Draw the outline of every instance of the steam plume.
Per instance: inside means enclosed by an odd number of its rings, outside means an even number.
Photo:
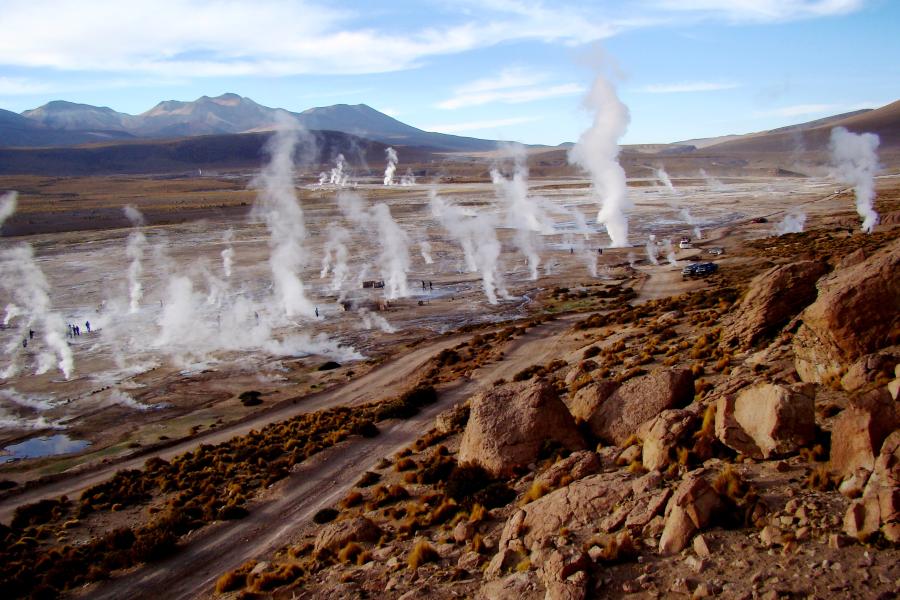
[[[467,266],[470,271],[478,271],[481,275],[483,289],[490,304],[498,304],[498,295],[504,298],[509,298],[498,264],[501,247],[496,235],[495,224],[490,216],[478,213],[468,214],[454,204],[445,201],[437,195],[436,190],[430,190],[430,202],[432,214],[461,246],[463,250]]]
[[[227,245],[227,247],[221,251],[223,270],[226,277],[230,278],[232,273],[234,250],[231,244],[233,237],[233,231],[230,229],[224,233],[224,240]]]
[[[400,179],[400,186],[411,186],[416,184],[416,178],[410,167],[409,169],[408,167],[405,173]]]
[[[409,246],[409,235],[395,222],[387,205],[382,202],[368,209],[359,195],[349,192],[344,192],[338,195],[338,204],[348,220],[376,234],[381,248],[379,263],[382,278],[385,282],[385,295],[390,299],[409,296],[407,276],[410,267]]]
[[[2,227],[5,221],[14,214],[17,206],[17,192],[9,192],[0,196],[0,227]]]
[[[301,135],[301,129],[294,119],[282,119],[279,127],[265,147],[271,159],[255,179],[254,184],[259,188],[258,201],[254,210],[263,214],[270,234],[269,242],[271,253],[269,261],[278,302],[286,317],[301,315],[310,317],[314,316],[314,306],[306,297],[303,284],[298,274],[301,270],[306,258],[303,246],[306,235],[303,211],[297,199],[293,181],[294,164],[293,156]]]
[[[805,223],[807,217],[803,211],[796,207],[786,214],[783,220],[776,225],[776,234],[779,236],[791,233],[798,233],[803,231]]]
[[[660,167],[654,169],[654,173],[659,180],[671,194],[676,195],[680,195],[680,191],[676,190],[669,176],[664,167],[660,166]]]
[[[126,205],[123,210],[126,216],[131,223],[133,229],[127,238],[126,255],[130,260],[129,267],[127,272],[129,288],[129,311],[135,314],[139,309],[140,302],[143,296],[142,278],[143,268],[142,263],[147,240],[143,232],[139,228],[143,226],[145,222],[142,213],[135,207],[131,205]]]
[[[344,282],[348,278],[349,271],[347,263],[348,251],[346,244],[349,238],[349,233],[343,227],[332,225],[328,229],[328,238],[325,246],[320,277],[325,279],[330,271],[332,275],[331,289],[336,292],[341,290]]]
[[[591,177],[595,199],[601,205],[596,221],[605,225],[612,247],[624,247],[628,245],[628,221],[627,212],[631,206],[627,193],[625,172],[618,161],[619,148],[618,141],[626,132],[629,121],[628,108],[619,100],[613,85],[599,72],[585,100],[586,107],[594,112],[594,119],[591,127],[582,134],[578,142],[569,153],[569,161],[586,169]]]
[[[394,185],[394,175],[398,160],[398,156],[396,152],[392,147],[388,147],[386,150],[387,163],[384,176],[383,184],[386,186],[390,186]]]
[[[342,187],[347,184],[349,180],[349,176],[344,173],[345,158],[343,154],[338,154],[338,155],[335,161],[335,167],[332,168],[330,172],[329,183]]]
[[[870,234],[880,218],[874,208],[875,189],[874,178],[878,170],[877,150],[880,142],[878,135],[871,133],[855,134],[842,127],[836,127],[831,131],[830,147],[832,167],[832,175],[841,182],[854,186],[857,212],[863,220],[861,230]]]
[[[527,157],[523,145],[507,145],[507,150],[514,160],[513,176],[508,179],[496,168],[491,170],[492,182],[500,191],[499,197],[506,211],[506,224],[515,230],[514,242],[527,260],[532,281],[537,279],[540,262],[539,252],[541,244],[538,233],[553,233],[553,224],[538,202],[528,196],[528,176]]]
[[[654,265],[658,265],[658,250],[655,239],[655,235],[651,234],[648,239],[645,245],[645,250],[647,254],[649,261]]]
[[[666,258],[671,265],[677,265],[677,262],[673,246],[670,239],[667,238],[663,240],[663,249],[666,254]]]
[[[433,264],[432,249],[430,242],[426,239],[419,240],[419,245],[420,253],[425,263],[429,265]]]

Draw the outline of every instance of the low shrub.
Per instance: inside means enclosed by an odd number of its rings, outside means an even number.
[[[431,544],[424,540],[420,540],[415,545],[408,555],[407,562],[410,570],[416,571],[420,566],[429,562],[439,562],[440,556]]]
[[[339,515],[339,511],[333,508],[329,507],[318,510],[313,517],[313,521],[318,524],[323,524],[328,523],[332,521]]]

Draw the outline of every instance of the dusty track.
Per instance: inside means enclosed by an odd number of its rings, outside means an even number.
[[[268,492],[266,498],[252,507],[250,516],[240,521],[217,523],[187,540],[184,548],[173,558],[140,568],[135,571],[85,591],[84,596],[97,599],[140,598],[158,598],[162,589],[167,599],[209,597],[218,576],[250,559],[264,557],[285,544],[295,533],[308,524],[313,514],[322,507],[333,505],[350,489],[355,481],[380,458],[394,453],[413,441],[429,428],[435,415],[447,407],[462,401],[500,377],[509,378],[520,370],[535,363],[545,363],[557,355],[565,331],[576,317],[570,315],[534,328],[507,346],[504,360],[483,366],[472,375],[441,390],[439,402],[410,419],[382,424],[380,435],[371,439],[355,438],[316,455]],[[389,369],[393,376],[384,376],[396,386],[405,383],[400,368],[407,373],[441,346],[436,344],[419,350],[388,365],[379,370]],[[346,398],[349,391],[345,387],[333,395]],[[356,389],[363,391],[366,386],[361,384]]]
[[[17,506],[63,495],[75,498],[85,489],[109,478],[118,470],[141,468],[149,457],[157,456],[167,459],[194,449],[202,444],[216,444],[246,433],[253,429],[259,429],[269,423],[281,421],[303,413],[315,411],[335,406],[360,404],[382,398],[399,391],[410,384],[419,369],[431,356],[468,338],[471,334],[460,334],[439,339],[433,342],[424,344],[408,353],[391,360],[345,385],[320,392],[257,414],[249,419],[200,434],[156,452],[142,453],[136,457],[74,471],[60,479],[5,498],[0,503],[0,522],[9,522]]]

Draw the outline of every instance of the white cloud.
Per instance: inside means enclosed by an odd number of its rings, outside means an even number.
[[[732,82],[713,82],[695,81],[693,82],[685,82],[665,84],[655,84],[647,85],[637,89],[636,91],[646,93],[656,94],[685,93],[728,90],[740,87],[740,84]]]
[[[846,14],[856,11],[864,5],[864,0],[650,0],[649,6],[664,10],[692,15],[693,17],[728,20],[734,22],[778,22]]]
[[[499,128],[522,124],[537,121],[543,117],[516,117],[506,119],[488,120],[446,124],[442,124],[427,126],[423,128],[427,131],[431,131],[443,133],[453,134],[470,131],[483,130],[487,131]]]
[[[450,110],[493,103],[519,104],[549,98],[581,94],[585,88],[579,84],[572,83],[549,85],[545,83],[549,77],[544,73],[534,72],[519,68],[505,69],[494,76],[471,81],[456,88],[452,97],[436,104],[438,108]]]
[[[568,8],[552,10],[529,4],[526,10],[513,4],[498,5],[487,14],[399,34],[377,29],[377,22],[367,16],[309,0],[257,0],[249,3],[230,0],[136,0],[125,3],[117,0],[4,0],[0,32],[0,64],[76,71],[133,72],[196,77],[238,75],[347,74],[388,72],[416,67],[429,57],[457,53],[518,40],[537,40],[575,45],[614,35],[623,25]],[[365,27],[355,26],[364,17]]]
[[[24,78],[16,78],[0,77],[0,96],[7,96],[28,95],[45,93],[54,89],[50,85]]]
[[[397,30],[391,7],[373,14],[363,2],[354,10],[345,3],[329,3],[324,0],[110,0],[3,0],[0,24],[0,65],[81,72],[114,73],[134,78],[142,76],[192,78],[217,76],[381,73],[419,67],[431,58],[520,41],[578,45],[609,37],[630,29],[708,19],[732,21],[778,21],[848,13],[861,7],[862,0],[645,0],[628,3],[551,3],[538,0],[463,0],[442,4],[441,20],[435,17],[434,24]],[[433,7],[425,6],[416,17],[428,16]],[[512,95],[496,101],[523,101]],[[468,90],[472,95],[492,90]]]

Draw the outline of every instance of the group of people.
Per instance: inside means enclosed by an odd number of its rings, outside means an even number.
[[[71,338],[76,337],[81,335],[81,326],[74,324],[67,324],[68,331],[67,332],[67,337]],[[91,332],[91,326],[89,321],[85,321],[85,328],[88,334]]]
[[[429,289],[429,290],[433,290],[433,285],[431,281],[427,281],[423,280],[421,282],[423,291],[424,290]]]

